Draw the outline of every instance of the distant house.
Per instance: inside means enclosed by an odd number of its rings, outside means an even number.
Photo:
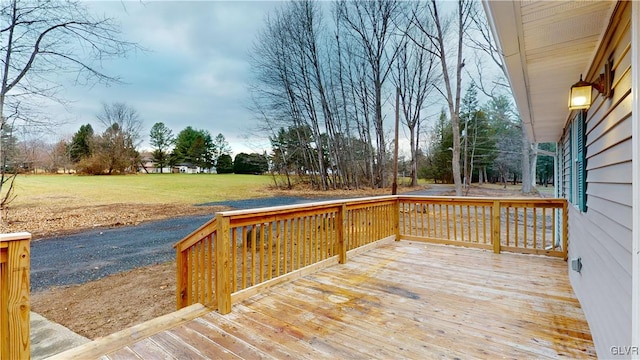
[[[160,169],[154,161],[151,152],[143,152],[140,154],[141,158],[141,162],[138,168],[138,172],[145,173],[171,173],[172,171],[170,167],[166,166]]]
[[[569,244],[569,273],[572,286],[587,318],[598,356],[602,358],[640,358],[640,125],[639,121],[640,111],[640,2],[612,1],[483,1],[493,33],[502,51],[510,82],[523,123],[532,142],[556,142],[556,196],[567,198],[570,202],[568,218]],[[568,110],[567,102],[571,87],[581,79],[598,85],[585,92],[584,101],[593,95],[593,101],[583,109]]]
[[[200,168],[197,166],[191,163],[178,163],[180,164],[176,164],[173,168],[173,173],[178,173],[195,174],[200,173]]]

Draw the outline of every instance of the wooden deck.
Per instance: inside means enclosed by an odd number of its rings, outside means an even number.
[[[169,359],[205,358],[218,359],[290,358],[294,359],[377,358],[580,358],[595,357],[595,352],[586,320],[568,282],[566,262],[561,259],[517,254],[495,254],[490,251],[404,241],[386,243],[375,249],[353,256],[345,265],[335,265],[298,279],[270,288],[233,306],[231,314],[221,315],[196,305],[61,354],[59,358],[148,359],[164,358]]]

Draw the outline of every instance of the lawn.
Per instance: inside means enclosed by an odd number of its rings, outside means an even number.
[[[15,198],[11,206],[24,206],[45,205],[65,207],[71,204],[88,206],[123,203],[144,204],[199,204],[218,201],[262,197],[270,193],[265,189],[273,182],[270,176],[243,175],[227,174],[223,175],[213,174],[142,174],[138,175],[114,176],[39,175],[22,175],[17,178],[15,184]]]

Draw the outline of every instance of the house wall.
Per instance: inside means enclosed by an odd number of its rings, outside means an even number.
[[[599,95],[587,113],[586,126],[586,177],[587,209],[583,213],[575,206],[569,205],[569,260],[580,257],[583,264],[582,272],[578,273],[569,269],[571,283],[586,315],[599,358],[630,357],[617,355],[617,347],[631,346],[632,312],[632,169],[632,98],[630,94],[631,84],[631,4],[622,1],[614,12],[609,29],[604,36],[586,79],[593,81],[596,75],[603,72],[605,62],[610,58],[614,60],[613,96],[608,100]],[[572,159],[569,154],[569,122],[560,143],[562,151],[562,195],[568,198],[575,187],[570,184],[570,170]]]
[[[640,349],[640,163],[639,165],[640,155],[640,75],[637,69],[640,62],[640,49],[636,46],[632,46],[632,63],[636,64],[632,77],[632,103],[633,121],[633,157],[636,161],[633,162],[633,212],[634,226],[632,238],[633,248],[632,252],[633,262],[632,320],[632,344],[638,349]],[[632,9],[631,44],[640,44],[640,4],[634,1],[631,5]],[[635,358],[640,360],[640,354],[636,354]]]

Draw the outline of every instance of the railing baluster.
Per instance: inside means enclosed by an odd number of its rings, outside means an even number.
[[[258,232],[257,236],[259,237],[258,243],[255,245],[260,247],[259,248],[259,282],[263,282],[264,280],[264,264],[265,258],[264,260],[265,230],[265,226],[262,224],[260,224],[257,231]]]
[[[535,208],[533,208],[533,247],[534,249],[537,248],[537,209]]]
[[[440,234],[440,238],[443,238],[443,227],[442,222],[443,218],[442,213],[442,204],[438,204],[439,209],[439,213],[438,218]]]
[[[411,213],[411,203],[409,203],[409,209],[407,213],[409,216],[408,215],[409,227],[409,231],[406,233],[409,235],[413,235],[413,223]]]
[[[283,274],[289,273],[287,260],[288,258],[288,243],[293,241],[290,236],[289,231],[288,224],[289,226],[289,219],[284,219],[283,222],[283,250],[282,254],[283,258]]]
[[[291,271],[296,271],[299,267],[299,244],[300,240],[299,223],[299,217],[295,217],[291,219],[291,237],[292,241],[290,250],[291,254],[290,265]]]
[[[267,226],[268,236],[268,247],[267,251],[268,258],[267,263],[268,279],[272,279],[273,277],[273,270],[274,272],[273,265],[273,222],[269,222]]]
[[[528,230],[527,221],[528,223],[528,212],[526,207],[523,207],[524,218],[523,220],[524,224],[523,235],[524,235],[523,244],[524,248],[527,248],[528,246],[527,234]]]
[[[487,244],[486,224],[487,220],[486,219],[486,206],[482,206],[482,218],[483,236],[483,243],[486,244]]]
[[[445,221],[446,227],[447,239],[451,239],[450,233],[450,229],[449,212],[449,204],[445,204],[445,208],[446,222]]]
[[[310,262],[308,263],[312,264],[316,262],[317,250],[317,228],[318,230],[317,220],[318,214],[311,216],[309,220],[310,222],[310,230],[309,228],[310,236],[310,250],[309,254]]]
[[[196,250],[192,247],[188,249],[188,262],[189,271],[188,269],[187,290],[187,303],[192,305],[194,298],[194,290],[193,279],[195,268],[193,258],[193,252]]]
[[[206,238],[206,243],[208,244],[207,253],[208,258],[207,265],[207,270],[206,268],[208,283],[208,296],[206,300],[208,304],[214,302],[215,291],[214,287],[215,283],[215,261],[214,250],[215,232]]]
[[[511,223],[509,219],[512,207],[509,206],[505,208],[506,214],[506,246],[510,246],[510,233]],[[515,210],[514,213],[515,215]]]
[[[557,215],[558,209],[552,209],[552,243],[553,249],[556,249],[556,227]]]
[[[380,213],[382,209],[380,206],[376,206],[373,210],[376,227],[375,226],[376,232],[376,233],[373,239],[372,240],[374,241],[378,239],[382,238],[382,232],[383,234],[382,227],[382,218]]]
[[[304,218],[303,216],[303,222],[302,231],[304,235],[304,238],[302,242],[303,252],[302,254],[303,258],[302,266],[307,266],[308,264],[308,256],[307,247],[308,249],[307,243],[310,243],[311,241],[310,235],[308,231],[307,223],[309,219],[310,218],[305,216]],[[310,246],[309,248],[309,253],[310,251]],[[305,240],[309,239],[309,241]]]
[[[326,232],[327,220],[328,219],[325,215],[327,214],[321,214],[320,216],[319,214],[320,223],[318,231],[319,231],[319,237],[318,235],[319,244],[318,249],[319,247],[319,253],[317,262],[325,259],[325,252],[326,236],[327,230]]]
[[[257,229],[258,231],[257,225],[252,225],[251,229],[251,283],[250,285],[252,286],[256,284],[256,249],[258,237],[257,234]]]
[[[370,211],[366,211],[365,209],[361,210],[363,211],[365,218],[366,223],[365,224],[366,231],[366,235],[364,239],[363,245],[368,244],[373,236],[374,232],[373,219],[373,217]]]
[[[518,233],[519,231],[518,223],[519,221],[519,209],[518,207],[514,207],[514,217],[515,221],[514,230],[515,240],[514,238],[515,247],[518,247],[519,237]]]
[[[457,234],[457,230],[456,211],[456,205],[454,204],[450,207],[452,207],[452,219],[454,220],[453,223],[453,240],[457,240],[458,239]],[[447,222],[449,222],[449,220],[447,217]]]
[[[231,288],[234,293],[237,289],[237,248],[238,250],[237,242],[238,228],[234,227],[232,230],[231,252],[232,258],[232,265]]]
[[[241,231],[242,251],[242,268],[241,272],[242,280],[242,289],[248,288],[247,287],[247,280],[248,276],[247,269],[247,251],[248,253],[247,245],[248,247],[247,240],[247,234],[246,227],[243,226]]]
[[[546,243],[547,223],[546,208],[542,208],[542,223],[543,227],[542,236],[542,249],[546,249],[547,247]]]
[[[468,241],[471,242],[472,242],[471,222],[471,219],[470,206],[468,205],[466,206],[467,212],[467,227]]]

